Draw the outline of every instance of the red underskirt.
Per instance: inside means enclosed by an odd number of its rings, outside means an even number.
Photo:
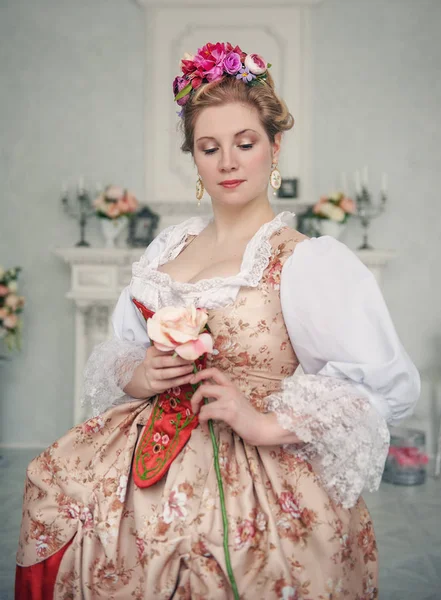
[[[60,564],[65,552],[72,542],[73,538],[66,545],[53,555],[40,563],[26,567],[16,566],[15,593],[15,600],[52,600],[54,596],[55,583]]]

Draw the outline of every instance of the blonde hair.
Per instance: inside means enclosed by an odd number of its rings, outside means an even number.
[[[294,119],[283,100],[276,93],[273,79],[268,71],[266,80],[254,85],[249,85],[240,80],[228,75],[217,81],[201,85],[196,91],[191,94],[189,99],[183,107],[181,124],[184,140],[180,150],[186,153],[193,153],[194,145],[194,130],[197,117],[204,108],[237,102],[242,104],[246,104],[257,109],[261,123],[266,132],[271,143],[275,142],[275,134],[289,130],[294,126]]]

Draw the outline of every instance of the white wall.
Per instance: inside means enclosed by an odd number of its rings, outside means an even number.
[[[23,266],[21,291],[27,297],[23,351],[8,364],[0,366],[0,441],[5,444],[49,444],[70,426],[73,377],[73,308],[64,296],[68,288],[68,271],[51,252],[54,247],[74,244],[78,229],[61,211],[57,203],[61,180],[82,174],[92,181],[126,183],[142,198],[143,178],[144,19],[142,10],[131,0],[39,0],[10,0],[0,5],[0,180],[2,185],[0,221],[0,264]],[[440,47],[441,3],[437,0],[326,0],[314,9],[312,22],[315,59],[314,86],[314,165],[317,196],[333,189],[342,170],[349,172],[368,163],[372,180],[386,169],[390,179],[390,203],[387,213],[371,227],[374,246],[398,249],[400,255],[388,268],[383,290],[401,338],[418,367],[423,370],[440,363],[438,342],[441,330],[440,287],[437,262],[441,253],[438,180],[441,140],[441,52]],[[343,241],[355,248],[361,236],[358,223],[351,224]],[[90,241],[99,243],[98,229],[95,223],[88,234]],[[172,101],[169,89],[164,90],[164,101]]]

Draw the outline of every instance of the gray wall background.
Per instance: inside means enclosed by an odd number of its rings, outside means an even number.
[[[73,245],[77,240],[77,225],[63,214],[59,205],[61,181],[75,182],[81,173],[90,182],[111,182],[127,184],[143,201],[144,163],[144,13],[132,0],[38,0],[0,0],[0,265],[23,267],[19,291],[26,296],[23,351],[9,362],[0,365],[0,444],[18,446],[46,446],[71,427],[73,378],[74,306],[64,298],[69,286],[69,271],[52,252],[56,247]],[[316,197],[335,188],[342,170],[350,173],[367,163],[372,184],[384,169],[389,173],[390,203],[387,213],[372,226],[372,241],[377,248],[396,248],[400,256],[387,267],[383,291],[399,334],[408,351],[423,374],[440,365],[441,295],[439,272],[441,249],[441,226],[438,176],[441,171],[441,44],[441,2],[437,0],[327,0],[313,9],[314,85],[314,160]],[[361,236],[358,223],[352,222],[342,240],[355,249]],[[102,244],[97,224],[93,223],[86,234],[94,245]],[[164,90],[164,101],[173,101],[168,90]]]

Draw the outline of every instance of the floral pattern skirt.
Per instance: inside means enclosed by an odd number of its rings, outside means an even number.
[[[133,483],[132,464],[136,445],[152,408],[151,404],[137,401],[121,405],[74,428],[30,463],[25,486],[23,516],[17,561],[20,568],[35,565],[64,550],[55,580],[54,599],[166,600],[170,599],[225,600],[232,598],[224,557],[222,520],[210,437],[198,426],[162,480],[147,488],[139,488]],[[243,600],[335,600],[339,599],[370,600],[377,598],[377,550],[371,518],[362,498],[352,509],[345,509],[330,500],[309,464],[281,447],[256,447],[248,445],[225,424],[215,423],[228,518],[231,561],[240,596]]]

